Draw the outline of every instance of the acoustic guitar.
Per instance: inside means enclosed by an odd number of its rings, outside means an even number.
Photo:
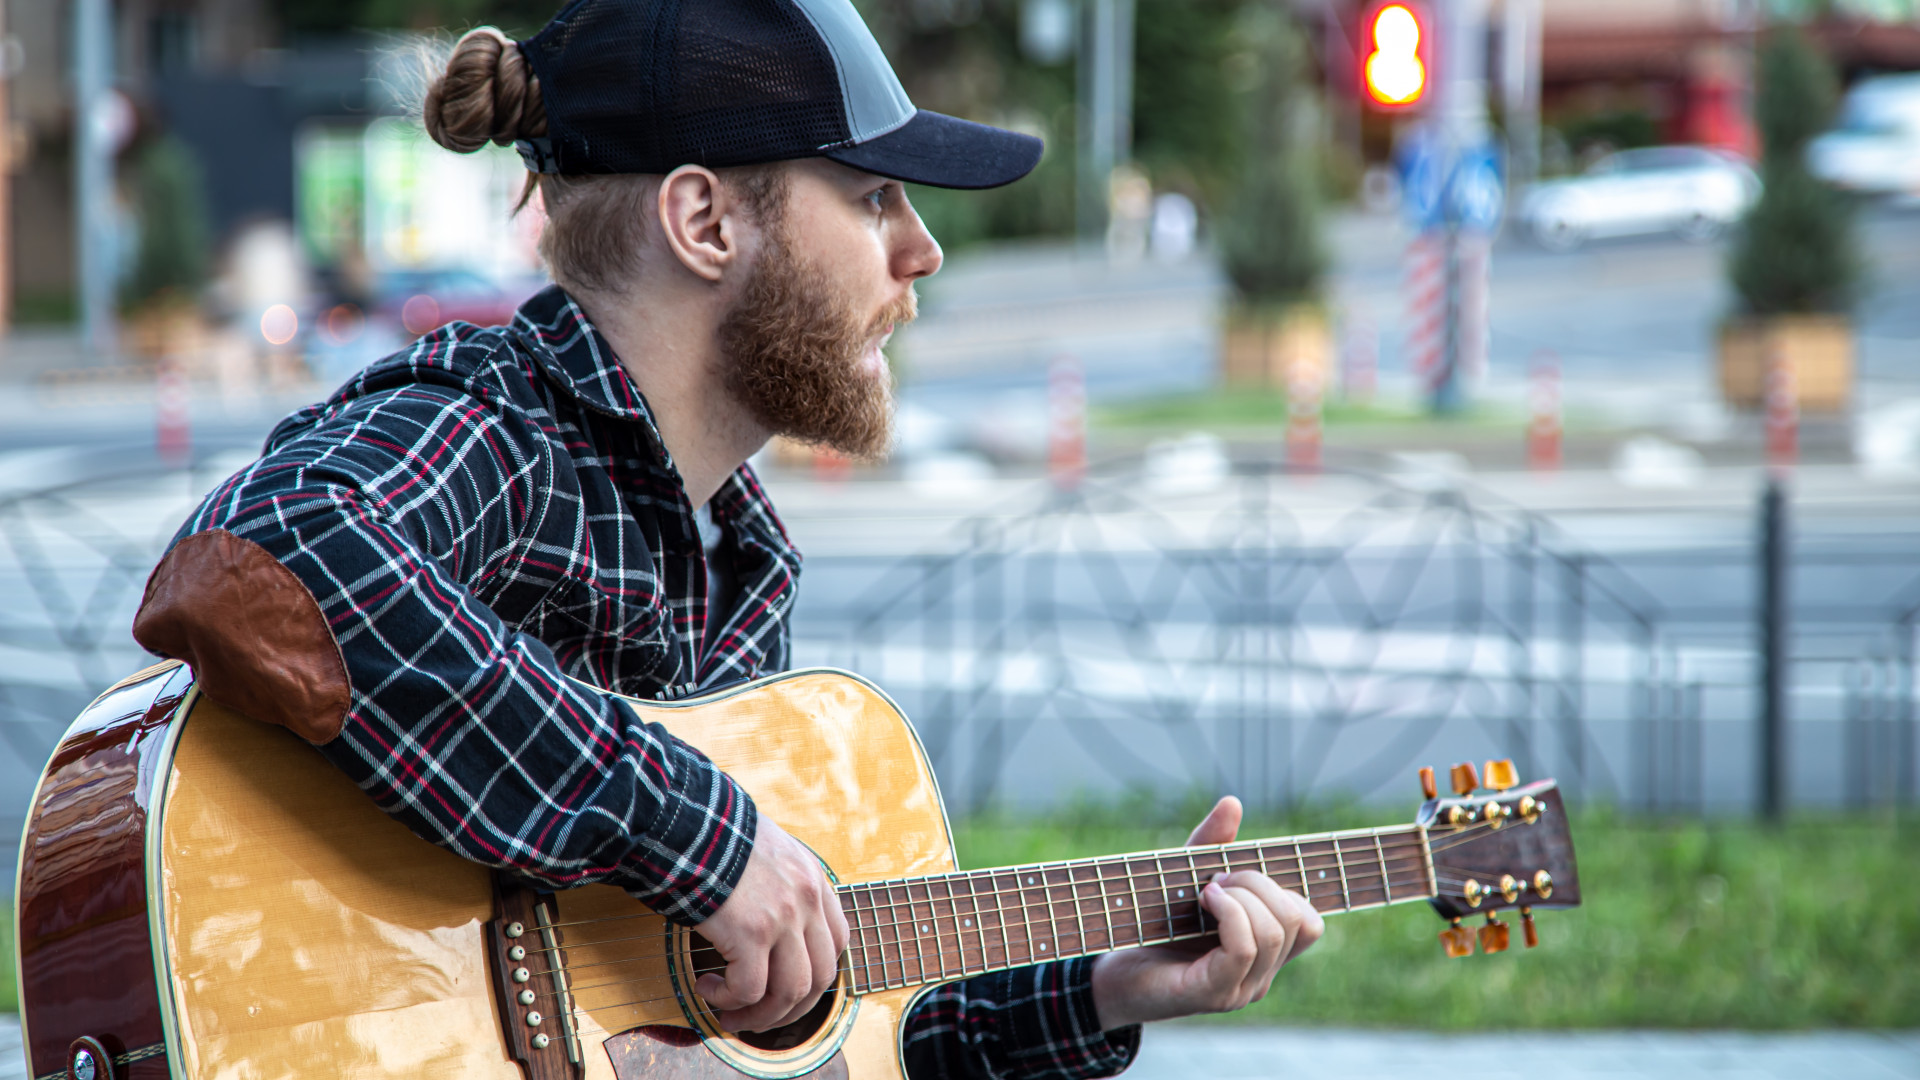
[[[167,662],[130,677],[91,703],[63,739],[37,787],[23,839],[15,901],[22,1036],[33,1078],[470,1078],[474,1080],[682,1080],[738,1077],[900,1078],[899,1027],[918,996],[934,985],[998,969],[1208,935],[1197,892],[1219,870],[1259,869],[1327,914],[1423,901],[1451,922],[1441,936],[1451,954],[1505,949],[1509,926],[1491,913],[1517,906],[1532,944],[1531,909],[1576,906],[1580,887],[1560,796],[1551,780],[1517,786],[1506,763],[1489,763],[1486,792],[1471,765],[1455,769],[1455,797],[1429,796],[1412,824],[985,870],[960,871],[932,769],[910,725],[883,692],[855,676],[827,670],[797,671],[678,703],[633,702],[635,709],[707,753],[830,869],[852,932],[836,987],[803,1019],[775,1032],[724,1034],[690,984],[719,959],[697,934],[674,926],[612,886],[539,893],[415,838],[295,735],[230,712],[196,693],[188,668]]]

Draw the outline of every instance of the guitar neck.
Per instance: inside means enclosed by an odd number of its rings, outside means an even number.
[[[1425,830],[1415,825],[1317,834],[847,885],[838,889],[850,926],[849,958],[855,994],[936,983],[1048,961],[1202,937],[1214,931],[1214,922],[1199,906],[1199,893],[1217,873],[1254,870],[1308,899],[1323,915],[1430,898],[1437,890]]]

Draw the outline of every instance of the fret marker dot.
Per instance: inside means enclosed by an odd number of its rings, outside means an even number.
[[[963,919],[963,926],[971,927],[971,919]]]
[[[1122,902],[1121,898],[1114,898],[1114,906],[1121,906]]]
[[[1041,951],[1046,951],[1047,947],[1047,944],[1043,942],[1044,943],[1040,943],[1039,947]]]
[[[1031,885],[1035,884],[1035,878],[1030,876],[1027,880],[1027,884]]]
[[[923,924],[920,929],[922,933],[928,932],[929,927]]]
[[[1325,879],[1327,875],[1326,871],[1322,870],[1318,872],[1318,878]]]
[[[1176,895],[1177,898],[1184,898],[1185,890],[1181,889],[1182,890],[1177,890]]]

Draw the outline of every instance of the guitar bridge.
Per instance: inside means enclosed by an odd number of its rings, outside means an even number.
[[[563,937],[556,924],[553,894],[536,891],[503,873],[494,874],[495,916],[484,928],[494,990],[509,1056],[519,1064],[528,1080],[579,1080],[583,1075],[583,1058],[566,971]]]

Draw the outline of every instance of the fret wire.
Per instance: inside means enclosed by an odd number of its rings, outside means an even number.
[[[1305,860],[1300,839],[1294,839],[1293,844],[1296,862],[1299,868],[1302,890],[1302,895],[1311,905],[1312,901],[1311,891],[1306,872]]]
[[[967,966],[964,954],[964,944],[959,938],[960,927],[954,885],[954,876],[948,875],[942,879],[948,893],[949,903],[949,916],[955,935],[956,966],[959,974],[964,977],[967,973]],[[936,947],[944,956],[945,947],[942,941],[939,921],[937,917],[932,923]],[[944,977],[944,958],[942,964]]]
[[[1126,863],[1128,890],[1133,909],[1135,924],[1136,945],[1143,945],[1147,942],[1146,921],[1141,910],[1139,888],[1134,881],[1133,865],[1130,857]],[[1162,894],[1164,899],[1164,880],[1161,880]]]
[[[1104,868],[1096,865],[1092,867],[1095,877],[1095,883],[1099,891],[1101,911],[1105,925],[1106,944],[1109,949],[1115,947],[1115,937],[1112,917],[1111,913],[1112,909],[1106,887]],[[1087,943],[1083,940],[1083,949]]]
[[[1348,881],[1346,868],[1338,837],[1332,841],[1334,853],[1339,869],[1342,894],[1341,898],[1342,904],[1347,910],[1352,910],[1352,899]]]
[[[1382,889],[1386,903],[1392,903],[1391,887],[1387,877],[1386,858],[1379,834],[1373,837],[1375,849],[1381,865]]]
[[[913,939],[916,949],[916,962],[920,975],[920,982],[924,983],[928,982],[925,964],[925,951],[923,942],[918,930],[919,923],[918,917],[913,908],[912,885],[903,886],[907,896],[907,913],[909,917],[909,928],[913,935]]]
[[[1049,959],[1058,959],[1060,955],[1060,917],[1054,914],[1054,889],[1051,882],[1046,881],[1046,871],[1041,871],[1041,896],[1046,897],[1046,929],[1054,940],[1054,955]]]
[[[927,878],[927,904],[928,920],[926,925],[933,937],[933,944],[936,960],[939,965],[941,981],[947,981],[947,973],[944,948],[940,943],[938,927],[938,918],[933,899],[933,882],[937,879]]]
[[[981,968],[983,973],[991,969],[990,948],[985,935],[985,927],[980,911],[977,885],[977,872],[969,872],[966,878],[969,889],[969,900],[976,936],[979,940],[981,955]]]

